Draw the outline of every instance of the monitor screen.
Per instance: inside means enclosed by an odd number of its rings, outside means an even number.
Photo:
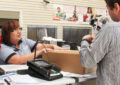
[[[45,66],[49,65],[47,62],[43,61],[35,61],[35,65],[36,64],[40,66]]]

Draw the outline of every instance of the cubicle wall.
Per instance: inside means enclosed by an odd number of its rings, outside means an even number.
[[[77,45],[80,45],[80,43],[82,39],[83,36],[88,34],[92,34],[92,28],[90,27],[81,27],[77,26],[79,27],[73,26],[63,26],[63,40],[69,42],[77,43]],[[42,26],[37,26],[29,25],[27,31],[28,29],[28,38],[32,39],[33,40],[42,40],[42,37],[46,36],[49,37],[57,38],[57,27],[55,26],[44,26],[46,25]]]
[[[88,34],[92,34],[92,30],[91,27],[80,27],[68,26],[64,26],[63,29],[63,40],[70,42],[73,42],[78,44],[76,45],[80,45],[80,43],[82,39],[83,36]]]
[[[27,27],[28,33],[27,31],[28,35],[27,33],[28,37],[29,38],[33,40],[42,40],[43,37],[50,37],[57,38],[57,27],[55,26],[50,26],[46,25],[42,26],[37,25],[39,26],[32,25],[30,25]]]

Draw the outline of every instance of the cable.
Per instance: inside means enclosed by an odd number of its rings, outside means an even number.
[[[42,44],[45,49],[46,53],[45,53],[47,57],[48,60],[46,61],[50,61],[49,60],[48,52],[44,44],[42,42]]]
[[[36,58],[36,48],[38,43],[38,39],[36,42],[36,44],[34,54],[34,62]]]
[[[46,52],[45,54],[46,54],[48,60],[46,61],[49,61],[48,52],[44,44],[44,41],[42,42],[41,43]],[[38,41],[37,39],[36,43],[34,56],[34,62],[36,58],[36,49],[38,42]]]

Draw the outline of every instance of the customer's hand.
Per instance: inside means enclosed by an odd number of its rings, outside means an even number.
[[[85,39],[89,40],[90,43],[92,43],[93,39],[94,38],[90,35],[86,35],[82,38]]]

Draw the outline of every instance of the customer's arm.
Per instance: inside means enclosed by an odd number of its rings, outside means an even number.
[[[89,39],[85,38],[83,38],[87,40],[83,40],[81,43],[80,55],[80,59],[84,67],[90,68],[96,66],[96,64],[100,62],[104,57],[107,53],[108,53],[111,40],[111,36],[112,37],[109,31],[110,29],[111,28],[107,29],[108,27],[101,29],[101,31],[97,34],[95,39],[94,40],[92,44],[89,42],[88,43]]]

